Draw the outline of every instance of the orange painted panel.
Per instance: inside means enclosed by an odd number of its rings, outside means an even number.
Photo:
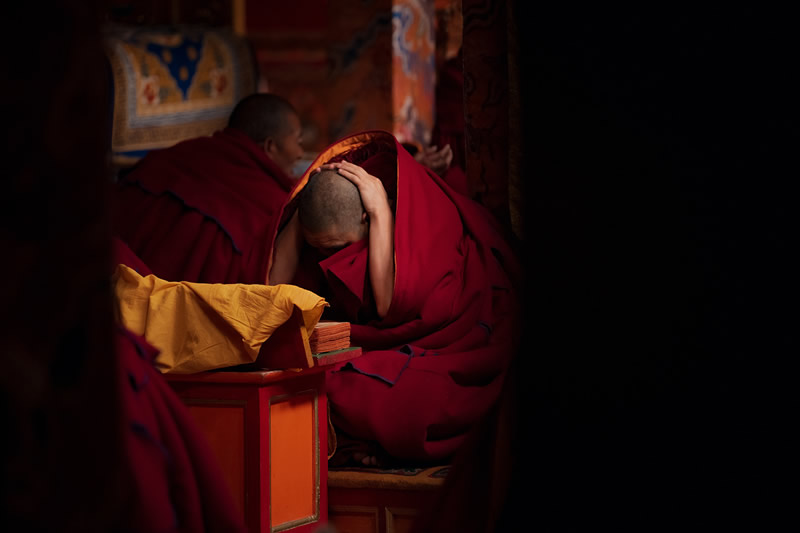
[[[318,513],[319,486],[318,445],[316,427],[316,396],[312,391],[271,402],[270,408],[270,467],[271,523],[274,528],[286,523],[311,517]]]
[[[329,510],[329,521],[338,533],[378,533],[378,509],[368,507],[332,506]]]
[[[240,510],[244,513],[245,503],[244,460],[244,406],[233,406],[187,405],[188,409],[206,436],[211,448],[215,454],[226,478],[232,495]]]

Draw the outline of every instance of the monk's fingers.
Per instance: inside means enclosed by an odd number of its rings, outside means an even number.
[[[339,167],[341,168],[337,168],[338,173],[356,185],[360,190],[361,185],[364,181],[364,178],[358,174],[348,169]]]
[[[452,151],[449,145],[447,145],[435,154],[432,157],[436,165],[447,165],[452,158]]]
[[[342,161],[341,162],[327,163],[318,167],[317,171],[326,170],[332,170],[336,171],[341,175],[357,185],[359,181],[363,180],[365,176],[369,175],[359,167],[348,162]]]
[[[435,146],[431,147],[427,149],[426,154],[429,158],[444,157],[450,149],[449,145],[446,145],[440,149]]]
[[[334,170],[338,170],[344,168],[356,173],[360,170],[364,170],[359,166],[346,161],[340,161],[336,162],[327,163],[320,165],[319,169]]]
[[[368,178],[372,176],[361,167],[350,162],[343,161],[339,163],[339,170],[343,169],[347,170],[351,172],[357,176],[364,179]]]
[[[445,148],[446,148],[446,152],[444,154],[444,162],[445,166],[449,166],[453,159],[453,154],[452,150],[448,144]]]
[[[350,163],[342,162],[342,165],[338,167],[338,172],[355,184],[361,189],[369,184],[374,187],[380,186],[382,189],[382,183],[378,178],[370,174],[361,167]]]
[[[368,174],[363,176],[340,167],[337,172],[356,186],[362,199],[365,209],[370,212],[379,205],[381,201],[385,202],[386,194],[382,182],[377,178]]]
[[[447,156],[448,153],[451,153],[451,150],[450,145],[446,145],[431,155],[435,156],[433,157],[438,157],[442,158]]]
[[[373,176],[367,174],[366,178],[359,176],[341,167],[338,171],[340,175],[351,181],[358,189],[365,211],[371,216],[384,211],[389,210],[388,197],[381,181]]]
[[[429,165],[432,167],[437,167],[446,164],[446,160],[445,157],[440,154],[437,154],[437,155],[430,158],[429,161]]]

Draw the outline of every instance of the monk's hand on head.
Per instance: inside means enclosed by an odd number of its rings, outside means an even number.
[[[389,205],[387,193],[380,179],[368,173],[361,167],[349,162],[343,161],[322,166],[322,168],[336,169],[340,175],[346,178],[356,185],[359,191],[364,208],[371,220],[377,217],[391,216],[391,209]]]
[[[386,191],[380,179],[371,175],[362,168],[354,164],[345,161],[332,164],[339,174],[355,184],[360,194],[362,203],[369,221],[368,261],[369,279],[372,288],[375,307],[380,318],[386,317],[391,306],[394,287],[394,253],[393,230],[394,222]]]
[[[328,169],[335,169],[338,174],[352,182],[358,189],[368,222],[368,266],[369,278],[376,310],[381,319],[387,316],[392,302],[395,275],[394,264],[394,222],[386,191],[380,179],[370,174],[360,166],[343,161],[322,166]]]

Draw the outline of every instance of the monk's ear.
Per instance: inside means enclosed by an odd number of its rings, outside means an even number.
[[[274,151],[276,148],[276,144],[274,140],[270,137],[269,137],[264,141],[263,146],[264,150],[268,155],[272,155]]]
[[[367,222],[367,217],[368,219],[367,212],[362,210],[361,221],[362,224]]]

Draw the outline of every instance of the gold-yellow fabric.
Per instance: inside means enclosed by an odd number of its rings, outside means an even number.
[[[118,302],[119,320],[123,326],[143,337],[161,351],[155,365],[163,373],[192,373],[250,363],[255,360],[263,343],[278,327],[289,319],[295,307],[301,311],[307,332],[311,331],[319,320],[327,304],[324,299],[312,292],[293,285],[212,284],[166,281],[153,275],[143,276],[125,265],[118,265],[113,279]]]

